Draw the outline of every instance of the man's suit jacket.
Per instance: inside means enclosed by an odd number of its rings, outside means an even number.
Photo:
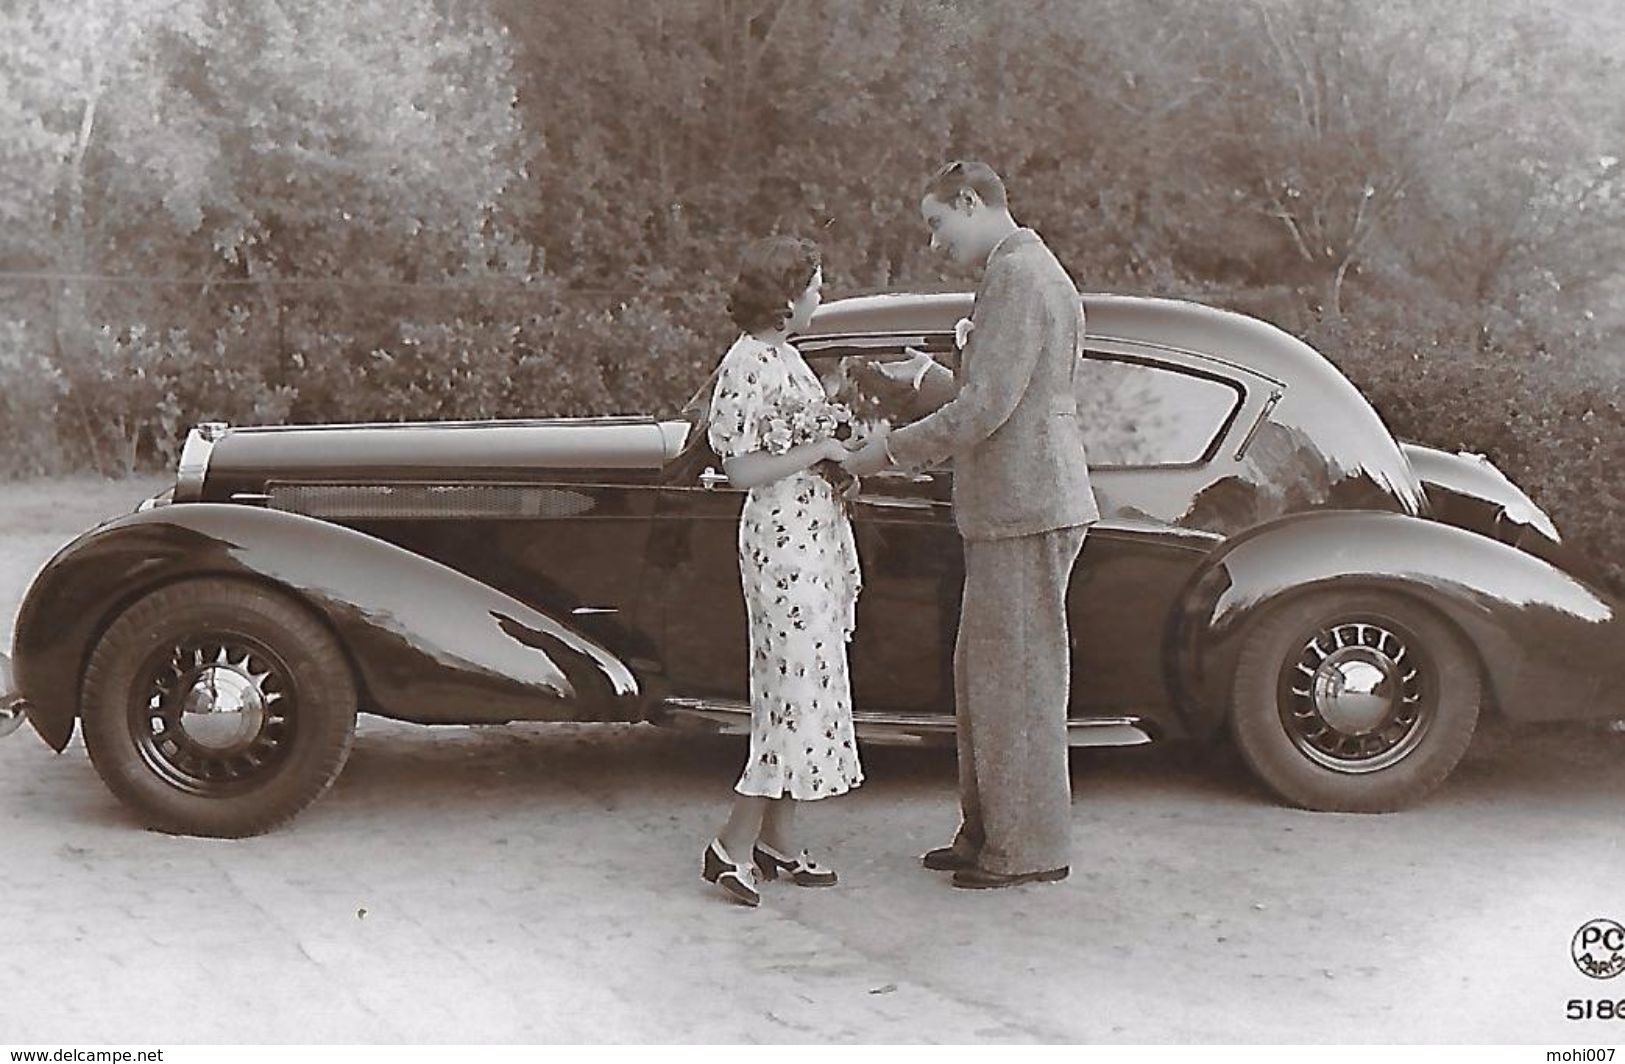
[[[955,388],[926,377],[921,394],[935,391],[946,401],[930,415],[891,433],[886,447],[895,464],[921,469],[952,456],[955,464],[953,498],[957,524],[964,539],[1010,538],[1092,523],[1100,517],[1090,484],[1074,390],[1076,367],[1082,354],[1084,319],[1078,291],[1063,267],[1033,231],[1019,228],[994,249],[975,297],[972,334],[962,352]],[[947,377],[947,371],[938,366],[931,376]]]

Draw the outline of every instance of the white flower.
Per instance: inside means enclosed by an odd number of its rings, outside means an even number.
[[[771,454],[778,455],[786,453],[794,443],[794,430],[789,421],[781,417],[769,417],[762,434],[762,442],[766,451]]]
[[[954,330],[955,346],[959,349],[963,349],[968,340],[970,335],[974,328],[974,323],[969,317],[962,317],[955,323]]]

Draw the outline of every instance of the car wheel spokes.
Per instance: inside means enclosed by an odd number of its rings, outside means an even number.
[[[181,639],[151,656],[139,692],[132,700],[130,724],[135,742],[147,766],[173,786],[198,795],[220,797],[252,789],[267,780],[285,760],[295,731],[297,702],[289,671],[278,655],[256,640],[240,636]]]
[[[1388,768],[1418,747],[1430,724],[1433,682],[1417,641],[1397,626],[1378,618],[1338,620],[1324,625],[1304,639],[1297,657],[1283,667],[1278,701],[1282,723],[1295,749],[1318,765],[1340,773],[1363,774]]]

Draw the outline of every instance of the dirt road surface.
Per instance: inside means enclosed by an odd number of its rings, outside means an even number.
[[[420,728],[364,718],[351,761],[332,792],[287,829],[240,842],[170,837],[144,831],[99,783],[77,739],[58,757],[26,729],[0,744],[0,1044],[285,1042],[788,1041],[1625,1042],[1625,1021],[1566,1021],[1568,998],[1625,999],[1625,977],[1605,983],[1581,975],[1570,958],[1570,936],[1591,917],[1625,918],[1625,734],[1592,728],[1515,729],[1487,722],[1462,766],[1433,799],[1401,815],[1311,814],[1274,805],[1224,751],[1155,748],[1080,752],[1075,761],[1075,872],[1066,883],[990,892],[960,892],[916,864],[917,853],[946,839],[955,823],[954,763],[949,751],[867,750],[865,787],[806,815],[811,841],[843,874],[830,891],[770,885],[759,911],[728,905],[697,878],[700,853],[723,813],[742,748],[638,725]],[[72,532],[155,491],[157,481],[9,485],[0,530],[0,606],[5,638],[26,580]]]

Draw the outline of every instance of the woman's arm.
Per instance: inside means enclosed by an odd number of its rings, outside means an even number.
[[[724,470],[733,486],[747,489],[768,484],[808,468],[824,460],[839,461],[847,452],[845,445],[833,437],[813,443],[799,445],[782,454],[772,454],[765,450],[756,450],[723,460]]]

